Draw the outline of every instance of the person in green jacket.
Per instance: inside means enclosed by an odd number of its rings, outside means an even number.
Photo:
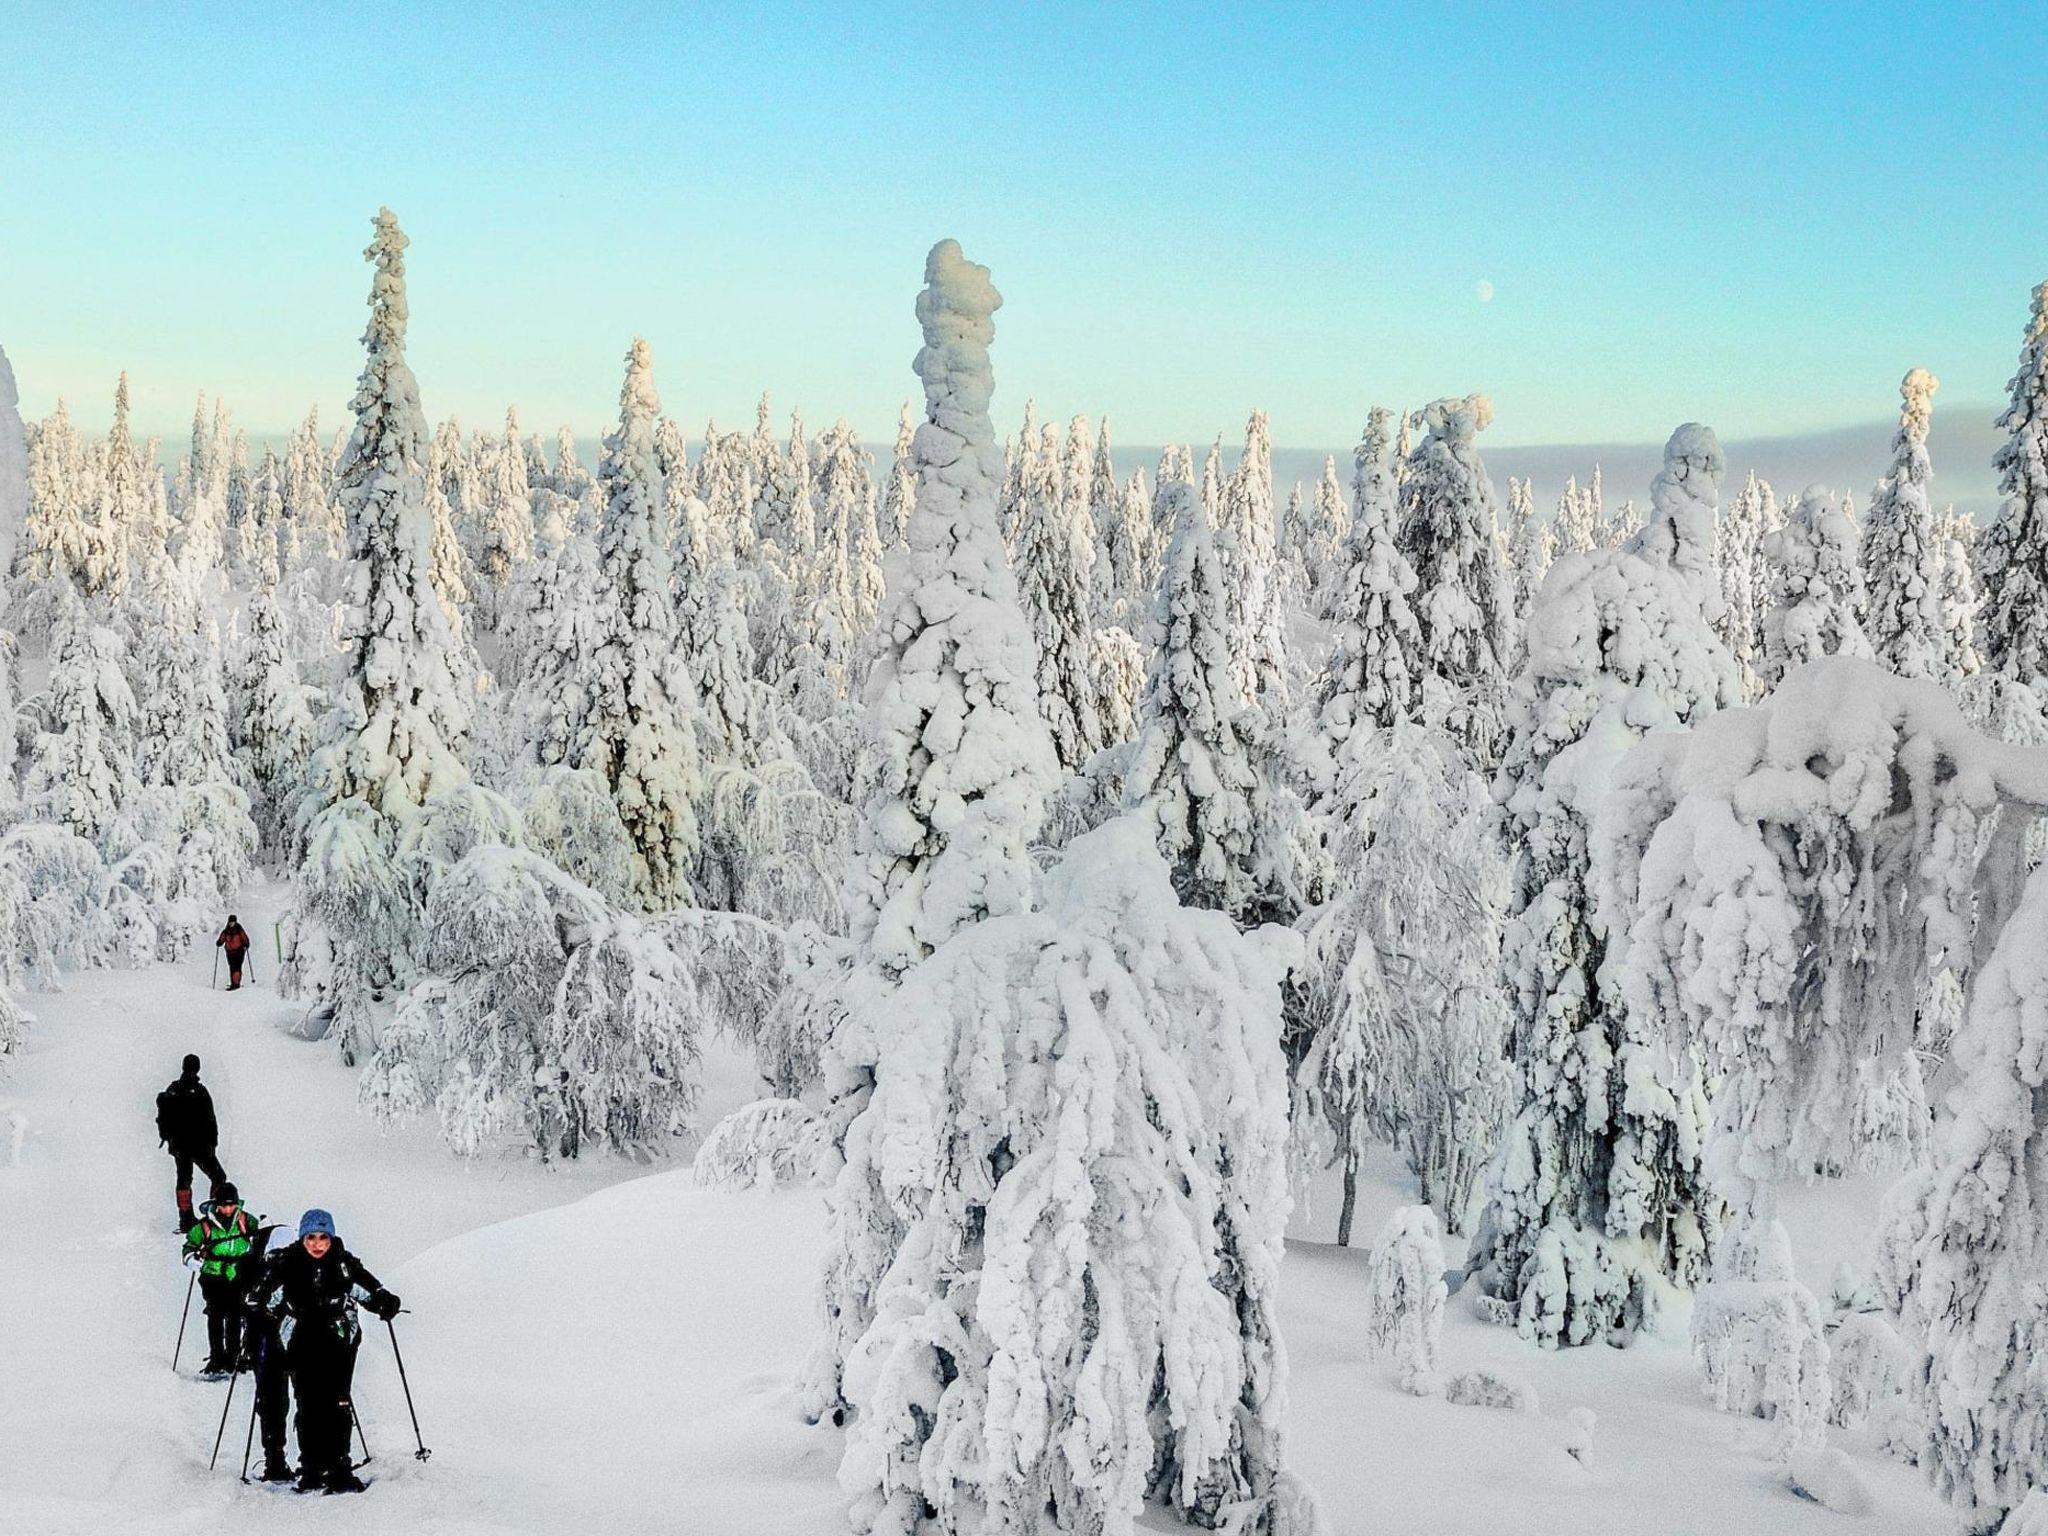
[[[254,1277],[243,1272],[250,1259],[257,1227],[241,1204],[235,1184],[225,1180],[214,1187],[197,1220],[186,1233],[183,1262],[198,1270],[208,1327],[209,1352],[202,1373],[212,1378],[234,1371],[240,1351],[244,1294]]]

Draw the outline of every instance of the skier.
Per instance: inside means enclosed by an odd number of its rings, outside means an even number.
[[[294,1476],[286,1455],[287,1412],[290,1400],[286,1353],[276,1322],[263,1307],[280,1260],[291,1247],[295,1232],[287,1225],[265,1225],[258,1230],[246,1263],[251,1282],[247,1291],[242,1364],[254,1373],[255,1409],[259,1421],[264,1458],[262,1482],[289,1482]]]
[[[209,1352],[201,1374],[214,1378],[237,1369],[240,1352],[244,1291],[249,1278],[248,1261],[256,1226],[240,1203],[238,1190],[231,1181],[216,1184],[196,1223],[186,1233],[184,1262],[198,1269],[207,1322]]]
[[[241,987],[244,958],[250,946],[249,936],[239,923],[236,915],[230,913],[225,927],[217,937],[216,946],[224,952],[228,961],[230,981],[227,991],[237,990]]]
[[[285,1249],[265,1272],[265,1311],[278,1323],[296,1403],[296,1427],[301,1460],[299,1491],[354,1492],[365,1487],[350,1466],[351,1383],[361,1332],[357,1317],[358,1301],[379,1318],[390,1319],[400,1310],[400,1298],[386,1289],[339,1240],[329,1212],[317,1208],[306,1210],[298,1226],[299,1240]]]
[[[216,1154],[218,1129],[210,1094],[199,1080],[200,1058],[192,1053],[183,1058],[182,1075],[157,1096],[157,1127],[160,1139],[176,1163],[177,1230],[186,1232],[195,1220],[191,1182],[194,1165],[207,1174],[214,1185],[228,1181]]]

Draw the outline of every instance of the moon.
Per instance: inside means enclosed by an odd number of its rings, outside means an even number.
[[[1483,304],[1490,303],[1495,296],[1495,286],[1491,280],[1482,278],[1475,284],[1475,293],[1479,302]]]

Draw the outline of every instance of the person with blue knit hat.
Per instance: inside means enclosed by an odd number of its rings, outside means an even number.
[[[351,1468],[350,1448],[352,1376],[361,1337],[358,1304],[387,1321],[399,1311],[400,1303],[341,1242],[329,1211],[312,1207],[299,1220],[298,1241],[286,1247],[264,1271],[264,1311],[277,1325],[295,1400],[301,1491],[354,1492],[364,1487]]]

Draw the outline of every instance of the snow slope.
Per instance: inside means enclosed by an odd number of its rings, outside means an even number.
[[[241,910],[259,942],[256,989],[231,997],[207,990],[208,954],[173,968],[79,976],[64,995],[29,997],[38,1017],[0,1106],[0,1534],[344,1531],[355,1533],[683,1533],[687,1536],[834,1536],[845,1527],[835,1477],[840,1434],[802,1423],[791,1386],[815,1325],[812,1293],[825,1223],[819,1194],[699,1191],[681,1165],[654,1171],[607,1159],[563,1170],[512,1157],[460,1163],[420,1128],[383,1133],[354,1106],[353,1074],[275,1027],[292,1013],[267,991],[271,901],[257,894]],[[1323,1246],[1335,1203],[1299,1212],[1280,1302],[1292,1359],[1290,1461],[1319,1490],[1336,1535],[1631,1532],[1673,1536],[1836,1532],[1843,1517],[1792,1495],[1758,1453],[1763,1426],[1714,1413],[1701,1398],[1682,1342],[1539,1353],[1450,1300],[1442,1356],[1447,1374],[1484,1364],[1532,1385],[1539,1409],[1523,1415],[1406,1396],[1365,1353],[1366,1250]],[[225,1125],[223,1160],[258,1208],[280,1216],[317,1201],[333,1208],[344,1235],[412,1310],[398,1324],[432,1461],[413,1462],[403,1400],[381,1328],[366,1340],[357,1390],[377,1484],[347,1505],[236,1482],[248,1386],[240,1386],[219,1473],[205,1469],[226,1388],[198,1382],[167,1368],[184,1284],[171,1228],[170,1165],[154,1145],[151,1102],[187,1048],[200,1052]],[[1791,1192],[1786,1203],[1805,1278],[1823,1291],[1833,1262],[1867,1244],[1881,1183],[1864,1179]],[[1854,1528],[1863,1536],[1936,1536],[1950,1522],[1916,1475],[1856,1436],[1841,1436],[1876,1505]],[[1384,1153],[1360,1190],[1363,1243],[1410,1194]],[[752,1092],[742,1065],[718,1059],[704,1120]],[[1598,1415],[1584,1462],[1565,1449],[1577,1408]]]

